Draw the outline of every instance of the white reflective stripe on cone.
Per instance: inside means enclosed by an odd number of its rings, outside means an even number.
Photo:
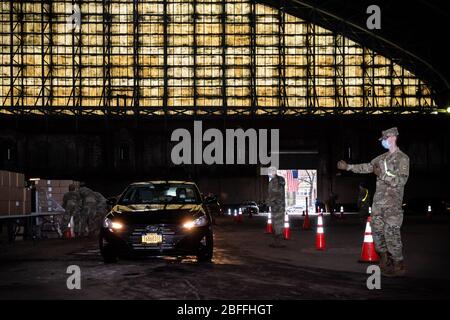
[[[272,224],[272,221],[269,217],[268,224]]]
[[[284,228],[289,228],[289,223],[284,223]]]
[[[323,227],[318,227],[317,229],[317,233],[322,234],[324,233],[324,231]]]
[[[369,242],[371,243],[373,242],[373,238],[371,234],[367,235],[364,236],[364,241],[365,243]]]
[[[318,218],[318,225],[322,225],[323,223],[322,217],[320,215]]]
[[[370,223],[367,223],[366,226],[365,233],[371,233],[371,228]]]

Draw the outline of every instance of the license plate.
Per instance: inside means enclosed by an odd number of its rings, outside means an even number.
[[[157,244],[162,242],[162,235],[155,233],[147,233],[149,234],[142,235],[142,243],[149,244]]]

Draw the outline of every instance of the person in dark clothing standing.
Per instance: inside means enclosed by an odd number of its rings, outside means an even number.
[[[362,182],[359,186],[359,193],[357,203],[359,214],[359,215],[361,222],[365,223],[369,214],[369,210],[370,196],[369,190],[367,189],[363,183]]]
[[[283,229],[284,225],[285,205],[285,179],[277,174],[277,168],[271,166],[268,171],[269,177],[268,193],[268,197],[267,201],[269,206],[271,208],[273,231],[274,229],[273,238],[273,242],[269,245],[272,247],[284,247],[285,245],[281,243],[282,239]]]

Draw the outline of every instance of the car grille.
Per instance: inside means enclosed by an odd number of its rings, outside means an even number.
[[[134,227],[131,231],[129,235],[128,241],[132,248],[137,250],[141,250],[156,249],[156,250],[173,249],[174,248],[180,236],[176,236],[179,231],[179,227],[172,225],[140,225]],[[148,244],[142,243],[142,235],[147,233],[156,233],[162,235],[162,244]]]

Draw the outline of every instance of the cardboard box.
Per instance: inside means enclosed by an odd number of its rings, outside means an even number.
[[[26,182],[25,175],[21,173],[19,175],[19,186],[20,188],[24,188],[26,184]]]
[[[24,174],[15,172],[4,171],[0,171],[0,186],[4,186],[19,187],[21,188],[25,186],[25,178]]]
[[[16,201],[24,201],[23,195],[24,196],[23,192],[24,188],[12,187],[11,186],[10,191],[9,200]]]
[[[5,182],[6,176],[6,172],[1,170],[0,171],[0,186],[5,186],[6,184],[6,180]]]
[[[0,186],[0,201],[8,201],[10,198],[10,187],[8,186]]]
[[[25,203],[25,214],[31,214],[31,198],[29,201],[28,199]]]
[[[14,172],[8,172],[9,176],[9,186],[12,187],[17,187],[18,185],[18,174]]]
[[[3,186],[10,186],[10,173],[7,171],[0,171],[1,179],[1,183],[0,185]]]
[[[24,188],[23,191],[23,197],[24,201],[23,210],[23,214],[31,214],[31,189]]]
[[[23,201],[18,201],[12,200],[14,201],[10,201],[10,215],[21,215],[23,210]]]
[[[66,188],[68,189],[70,185],[74,183],[74,181],[72,180],[60,180],[58,184],[59,187]]]
[[[68,192],[69,192],[69,187],[67,186],[68,187],[62,186],[64,187],[58,187],[57,192],[58,193],[63,195],[64,194]]]
[[[5,216],[10,215],[10,201],[0,200],[0,216]]]

